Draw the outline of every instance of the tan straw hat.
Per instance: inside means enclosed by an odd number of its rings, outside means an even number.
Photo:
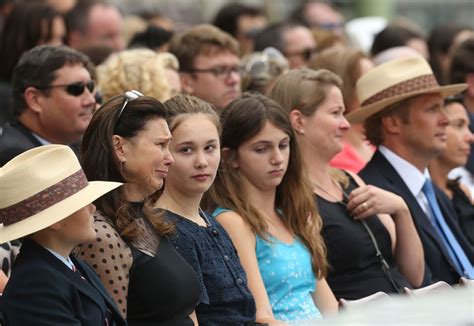
[[[68,146],[60,145],[45,145],[27,151],[17,156],[0,168],[0,243],[2,243],[28,235],[41,230],[67,217],[106,193],[118,187],[122,183],[99,181],[88,182],[74,153]]]
[[[411,57],[403,59],[391,61],[380,65],[370,70],[359,79],[356,86],[357,90],[357,94],[361,104],[361,108],[351,112],[345,117],[352,123],[359,123],[390,105],[416,95],[432,93],[440,93],[442,97],[446,97],[457,94],[466,89],[467,84],[456,84],[444,86],[439,85],[429,65],[426,60],[420,57]]]

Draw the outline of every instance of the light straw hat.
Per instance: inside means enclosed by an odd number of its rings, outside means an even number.
[[[345,117],[352,123],[359,123],[390,105],[413,96],[432,93],[439,93],[442,97],[446,97],[457,94],[466,89],[467,84],[456,84],[444,86],[439,85],[429,65],[426,60],[420,57],[413,57],[391,61],[380,65],[370,70],[359,79],[356,86],[357,94],[361,104],[361,108],[351,112]]]
[[[68,146],[60,145],[45,145],[27,151],[17,156],[0,168],[0,243],[23,237],[41,230],[67,217],[106,193],[118,187],[122,183],[101,181],[88,181],[74,153]]]

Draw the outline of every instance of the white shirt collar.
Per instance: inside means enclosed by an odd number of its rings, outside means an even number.
[[[48,145],[52,143],[50,142],[44,138],[33,132],[32,131],[32,135],[43,145]]]
[[[429,171],[426,167],[423,173],[422,173],[412,164],[396,154],[385,146],[381,145],[378,148],[381,153],[390,163],[398,173],[409,189],[413,196],[417,197],[422,189],[426,179],[430,179]]]
[[[72,270],[74,270],[74,265],[70,258],[68,256],[67,259],[58,253],[51,249],[46,247],[43,247],[46,249],[53,255],[62,262],[69,268]]]

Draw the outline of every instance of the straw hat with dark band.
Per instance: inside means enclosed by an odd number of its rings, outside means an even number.
[[[419,56],[392,61],[385,63],[370,70],[359,79],[356,86],[357,90],[357,94],[361,104],[361,109],[350,112],[346,117],[351,123],[359,123],[390,105],[413,96],[432,93],[439,93],[442,97],[446,97],[457,94],[466,89],[467,84],[456,84],[444,86],[439,85],[427,61]]]
[[[88,182],[74,153],[68,146],[60,145],[47,145],[32,149],[19,155],[0,168],[0,243],[2,243],[28,235],[41,230],[67,217],[106,193],[118,187],[122,183],[99,181]]]

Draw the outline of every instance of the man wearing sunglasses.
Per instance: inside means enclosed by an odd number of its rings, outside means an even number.
[[[238,56],[239,51],[237,41],[230,35],[211,25],[199,25],[192,28],[183,34],[177,36],[171,43],[170,52],[176,55],[180,64],[180,77],[183,91],[187,93],[195,96],[211,104],[220,112],[229,103],[235,98],[241,94],[241,89],[240,84],[241,80],[239,72],[240,68],[240,60]]]
[[[317,50],[316,42],[309,29],[297,22],[280,22],[268,26],[258,34],[255,39],[255,51],[262,51],[268,47],[273,47],[283,53],[288,61],[290,69],[300,68],[306,66],[309,61],[315,54]]]
[[[14,70],[12,80],[12,108],[14,120],[4,125],[0,138],[0,166],[2,166],[13,157],[31,148],[47,144],[56,144],[71,145],[73,149],[77,149],[77,145],[81,140],[82,136],[90,121],[96,101],[94,97],[95,85],[91,77],[94,68],[87,56],[66,46],[56,46],[42,45],[29,50],[23,54]]]

